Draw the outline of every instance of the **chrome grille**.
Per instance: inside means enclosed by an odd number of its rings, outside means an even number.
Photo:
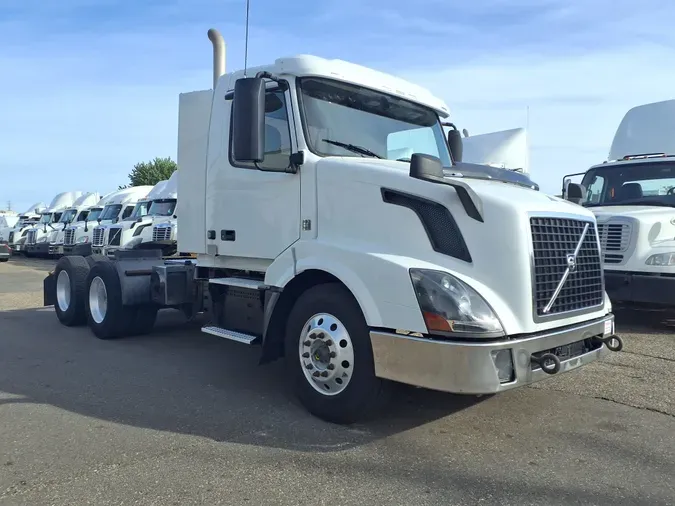
[[[64,233],[64,237],[63,244],[66,245],[74,245],[75,233],[75,229],[66,229]]]
[[[37,231],[36,229],[30,229],[27,234],[25,243],[28,244],[34,244],[36,243]]]
[[[530,221],[534,253],[533,296],[536,316],[541,317],[583,310],[601,305],[604,300],[604,286],[601,260],[594,223],[590,221],[563,218],[545,217],[532,217]],[[570,263],[570,258],[576,249],[586,224],[590,224],[577,256],[575,268],[570,272],[557,297],[548,312],[544,311],[551,300]]]
[[[632,229],[630,224],[626,223],[598,223],[598,231],[604,263],[613,264],[621,263],[624,258],[623,252],[627,250],[630,242]]]
[[[14,240],[14,231],[12,231],[9,233],[8,242],[9,244],[13,244]]]
[[[158,225],[153,228],[153,236],[152,238],[153,242],[162,241],[171,241],[171,234],[172,230],[170,226]]]
[[[100,247],[104,245],[104,239],[105,227],[95,227],[93,231],[92,241],[92,245]]]
[[[109,228],[108,231],[108,245],[118,246],[120,245],[122,228],[117,227],[115,228]]]

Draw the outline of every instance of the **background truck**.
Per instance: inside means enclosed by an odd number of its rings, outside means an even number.
[[[87,256],[91,254],[91,246],[94,227],[98,224],[98,220],[106,204],[118,192],[114,191],[105,195],[93,206],[89,208],[87,215],[83,217],[83,221],[77,221],[68,225],[64,231],[64,244],[63,249],[65,255],[75,254],[76,255]]]
[[[48,253],[50,257],[61,257],[64,253],[63,249],[65,233],[67,227],[74,223],[83,222],[88,218],[91,207],[97,204],[101,198],[99,192],[90,192],[82,195],[74,202],[72,206],[65,210],[59,221],[59,226],[48,235],[47,242],[49,246]]]
[[[115,257],[63,257],[44,282],[45,305],[54,304],[56,317],[64,326],[87,324],[97,338],[108,339],[151,331],[159,308],[177,308],[206,318],[202,332],[240,343],[261,346],[261,364],[283,357],[287,365],[283,375],[308,411],[326,420],[347,424],[371,415],[384,403],[394,381],[461,394],[491,394],[518,387],[585,365],[622,346],[604,286],[595,218],[589,210],[518,184],[487,176],[479,167],[452,160],[462,141],[454,129],[445,136],[441,121],[449,116],[448,106],[425,89],[392,76],[351,63],[305,55],[278,59],[269,65],[224,75],[224,43],[216,30],[208,31],[214,46],[214,89],[179,95],[178,155],[180,200],[177,208],[179,250],[196,253],[196,260],[162,259],[158,251],[117,251]],[[400,160],[403,147],[414,154]]]
[[[25,237],[27,233],[40,218],[42,212],[46,209],[46,205],[42,202],[38,202],[29,207],[28,210],[21,214],[17,223],[10,229],[3,232],[1,231],[0,243],[6,243],[11,252],[17,251],[25,242]]]
[[[675,99],[633,107],[626,113],[616,131],[607,161],[594,165],[584,173],[581,184],[570,183],[572,177],[581,174],[570,174],[563,179],[563,196],[591,210],[596,216],[602,253],[606,289],[613,303],[652,308],[673,309],[675,305]]]
[[[94,227],[92,237],[92,251],[96,250],[98,253],[107,243],[116,246],[120,245],[121,237],[117,229],[111,237],[107,233],[108,226],[113,225],[131,216],[138,201],[146,198],[147,194],[151,191],[153,187],[148,185],[141,185],[127,188],[117,191],[108,198],[104,209],[98,218],[98,225]]]
[[[143,201],[139,201],[131,216],[114,225],[110,225],[107,229],[105,237],[105,245],[99,248],[94,248],[94,252],[114,258],[115,251],[122,249],[160,249],[165,256],[174,254],[176,250],[177,221],[175,217],[175,211],[177,203],[178,175],[176,170],[168,180],[159,182],[150,192]],[[111,239],[119,237],[119,245],[110,244]]]
[[[70,191],[57,194],[52,200],[48,208],[42,213],[39,221],[30,229],[26,235],[26,240],[22,250],[26,256],[47,256],[48,252],[48,248],[47,237],[50,232],[62,226],[58,223],[64,211],[74,203],[84,192],[78,191]]]

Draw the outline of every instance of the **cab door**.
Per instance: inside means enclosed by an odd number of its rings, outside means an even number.
[[[281,89],[276,83],[269,82],[266,91],[265,140],[265,157],[258,165],[235,163],[230,155],[232,138],[231,131],[232,91],[234,83],[232,81],[222,103],[222,122],[220,130],[224,141],[220,153],[208,158],[206,199],[207,247],[217,244],[217,255],[222,256],[272,260],[300,238],[300,173],[279,172],[290,166],[290,157],[296,145],[295,133],[289,121],[292,104],[289,92]],[[210,143],[214,140],[211,134]]]

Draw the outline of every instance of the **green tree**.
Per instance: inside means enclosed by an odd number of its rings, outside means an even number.
[[[162,158],[157,157],[149,162],[140,162],[135,165],[129,176],[130,183],[118,188],[122,189],[134,186],[148,185],[153,186],[160,181],[169,179],[171,175],[177,168],[177,164],[170,157]]]

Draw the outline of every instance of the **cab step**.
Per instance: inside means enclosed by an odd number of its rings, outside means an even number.
[[[244,344],[253,344],[257,337],[257,336],[247,334],[222,328],[215,326],[204,326],[201,330],[202,332],[223,338],[235,341]]]
[[[209,283],[241,288],[256,290],[265,290],[271,288],[262,281],[247,278],[233,277],[226,277],[224,278],[213,278],[209,279]]]

